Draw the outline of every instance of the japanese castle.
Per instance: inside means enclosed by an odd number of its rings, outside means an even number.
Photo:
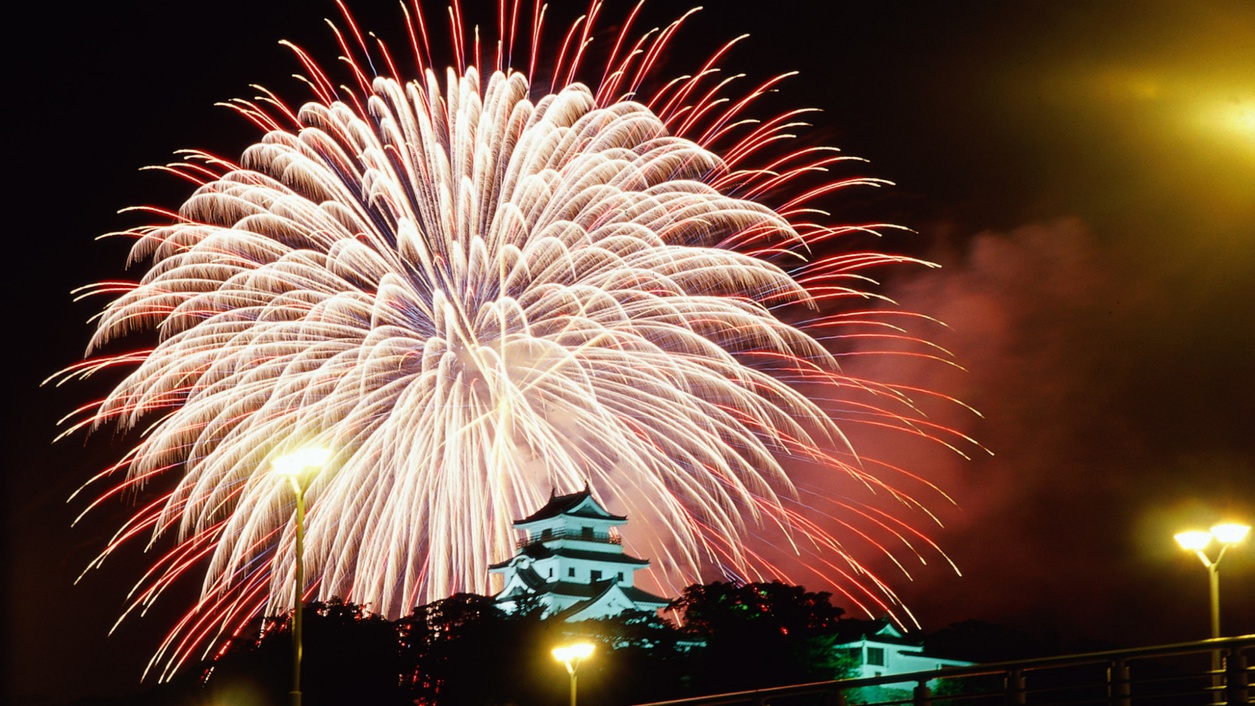
[[[634,587],[635,572],[650,565],[648,561],[625,554],[618,533],[611,530],[626,523],[626,516],[612,515],[594,499],[587,486],[582,491],[567,495],[552,495],[547,504],[532,515],[513,524],[522,534],[516,555],[509,560],[490,566],[490,572],[503,575],[504,587],[494,598],[505,611],[514,612],[521,598],[532,597],[543,606],[545,616],[555,616],[570,622],[614,616],[625,611],[654,612],[670,603],[667,599]]]

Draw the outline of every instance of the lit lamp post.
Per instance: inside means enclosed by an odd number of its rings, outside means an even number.
[[[577,679],[576,674],[580,661],[590,656],[594,649],[593,643],[581,642],[554,648],[551,652],[557,660],[564,663],[570,676],[570,706],[576,706],[577,700]]]
[[[301,706],[302,612],[302,591],[304,582],[303,561],[303,550],[305,511],[305,490],[309,472],[319,470],[328,461],[331,451],[317,447],[306,447],[272,460],[272,470],[288,480],[295,495],[296,503],[295,566],[293,636],[293,685],[290,693],[292,706]]]
[[[1245,539],[1251,528],[1246,525],[1238,523],[1224,523],[1213,526],[1209,531],[1197,530],[1178,533],[1174,536],[1179,545],[1184,549],[1195,553],[1209,572],[1210,603],[1210,638],[1217,638],[1221,637],[1219,591],[1219,565],[1227,550]],[[1221,667],[1220,652],[1214,649],[1211,658],[1211,667],[1213,674],[1213,684],[1219,687],[1219,674]],[[1220,545],[1213,560],[1206,551],[1213,541]],[[1218,690],[1215,697],[1219,698]]]

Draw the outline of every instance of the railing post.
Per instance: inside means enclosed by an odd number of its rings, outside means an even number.
[[[1012,669],[1007,672],[1006,679],[1006,703],[1010,706],[1023,706],[1026,702],[1026,687],[1024,673],[1019,669]]]
[[[828,702],[829,706],[848,706],[848,699],[843,689],[838,689],[828,692]]]
[[[1232,645],[1228,650],[1225,659],[1225,676],[1226,684],[1225,689],[1226,703],[1230,705],[1250,704],[1247,677],[1247,665],[1245,656],[1240,647]]]
[[[1111,706],[1130,706],[1130,673],[1129,666],[1122,659],[1116,659],[1109,663],[1107,672],[1108,680],[1108,693]]]
[[[926,682],[920,682],[914,687],[913,692],[912,706],[931,706],[932,700],[931,698],[932,694]]]

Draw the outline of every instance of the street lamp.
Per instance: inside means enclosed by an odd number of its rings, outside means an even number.
[[[590,656],[594,649],[594,645],[587,642],[580,642],[558,647],[552,650],[553,657],[564,663],[570,676],[570,706],[576,706],[577,694],[577,681],[576,672],[581,660]]]
[[[1182,548],[1195,553],[1209,572],[1210,586],[1211,638],[1221,637],[1219,613],[1219,565],[1228,549],[1244,540],[1251,528],[1246,525],[1238,523],[1223,523],[1213,526],[1209,531],[1197,530],[1182,532],[1175,535],[1175,539]],[[1213,541],[1220,545],[1214,559],[1209,556],[1206,551]]]
[[[1220,637],[1219,569],[1220,562],[1229,548],[1243,541],[1251,530],[1250,526],[1238,523],[1224,523],[1215,525],[1209,531],[1193,530],[1179,533],[1173,536],[1182,548],[1195,553],[1209,572],[1210,613],[1210,636],[1214,639]],[[1213,674],[1213,683],[1218,689],[1221,666],[1220,652],[1213,649],[1211,657],[1211,667]],[[1213,560],[1206,551],[1213,541],[1220,545]],[[1219,698],[1218,690],[1215,698]]]
[[[296,505],[295,569],[293,635],[293,685],[290,693],[292,706],[301,706],[302,612],[302,591],[304,582],[303,561],[303,550],[305,511],[305,490],[309,472],[320,470],[330,457],[331,451],[318,447],[305,447],[274,459],[271,465],[274,472],[288,480],[295,495]]]

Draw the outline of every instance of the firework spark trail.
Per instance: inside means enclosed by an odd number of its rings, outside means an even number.
[[[439,73],[430,61],[429,25],[416,4],[404,13],[419,80],[401,84],[386,46],[369,47],[347,11],[336,37],[352,71],[353,88],[337,86],[308,54],[293,45],[315,99],[294,110],[272,93],[230,104],[266,133],[235,162],[194,151],[165,169],[197,185],[176,215],[152,208],[156,224],[134,229],[131,261],[148,267],[139,283],[106,282],[86,291],[116,296],[99,316],[87,360],[61,374],[65,380],[120,366],[131,370],[109,395],[70,418],[67,432],[110,425],[144,430],[139,443],[107,477],[126,475],[105,497],[158,476],[176,476],[167,493],[128,521],[99,559],[142,531],[178,538],[134,590],[131,610],[145,607],[185,573],[204,571],[200,600],[168,636],[154,660],[165,677],[258,614],[291,609],[293,518],[290,490],[268,473],[272,459],[313,442],[335,450],[333,460],[308,486],[307,597],[351,599],[391,618],[456,591],[490,592],[488,567],[514,549],[511,522],[541,505],[550,491],[584,486],[622,505],[638,527],[637,552],[656,558],[659,580],[677,587],[719,564],[732,576],[776,575],[774,560],[741,538],[748,532],[771,534],[868,611],[901,611],[889,587],[809,514],[784,465],[800,458],[916,508],[915,499],[884,479],[906,472],[856,455],[838,421],[884,425],[940,440],[951,433],[920,420],[912,400],[934,393],[844,376],[825,343],[855,337],[913,341],[871,291],[869,269],[913,260],[866,251],[831,254],[830,240],[879,226],[825,226],[811,203],[835,189],[875,181],[823,177],[842,158],[829,149],[780,150],[799,127],[800,110],[760,122],[746,115],[780,77],[729,97],[737,82],[715,68],[731,42],[698,71],[640,96],[687,14],[661,30],[635,34],[640,5],[627,16],[593,88],[574,81],[590,54],[600,2],[566,31],[549,86],[530,84],[542,36],[542,10],[525,19],[517,2],[500,1],[497,22],[501,36],[480,72],[481,48],[450,11],[456,66]],[[918,530],[851,500],[808,497],[854,536],[858,522],[908,545]],[[151,350],[110,355],[109,342],[143,330],[159,335]],[[807,308],[806,325],[789,324],[781,314]],[[526,60],[530,74],[505,67]]]

